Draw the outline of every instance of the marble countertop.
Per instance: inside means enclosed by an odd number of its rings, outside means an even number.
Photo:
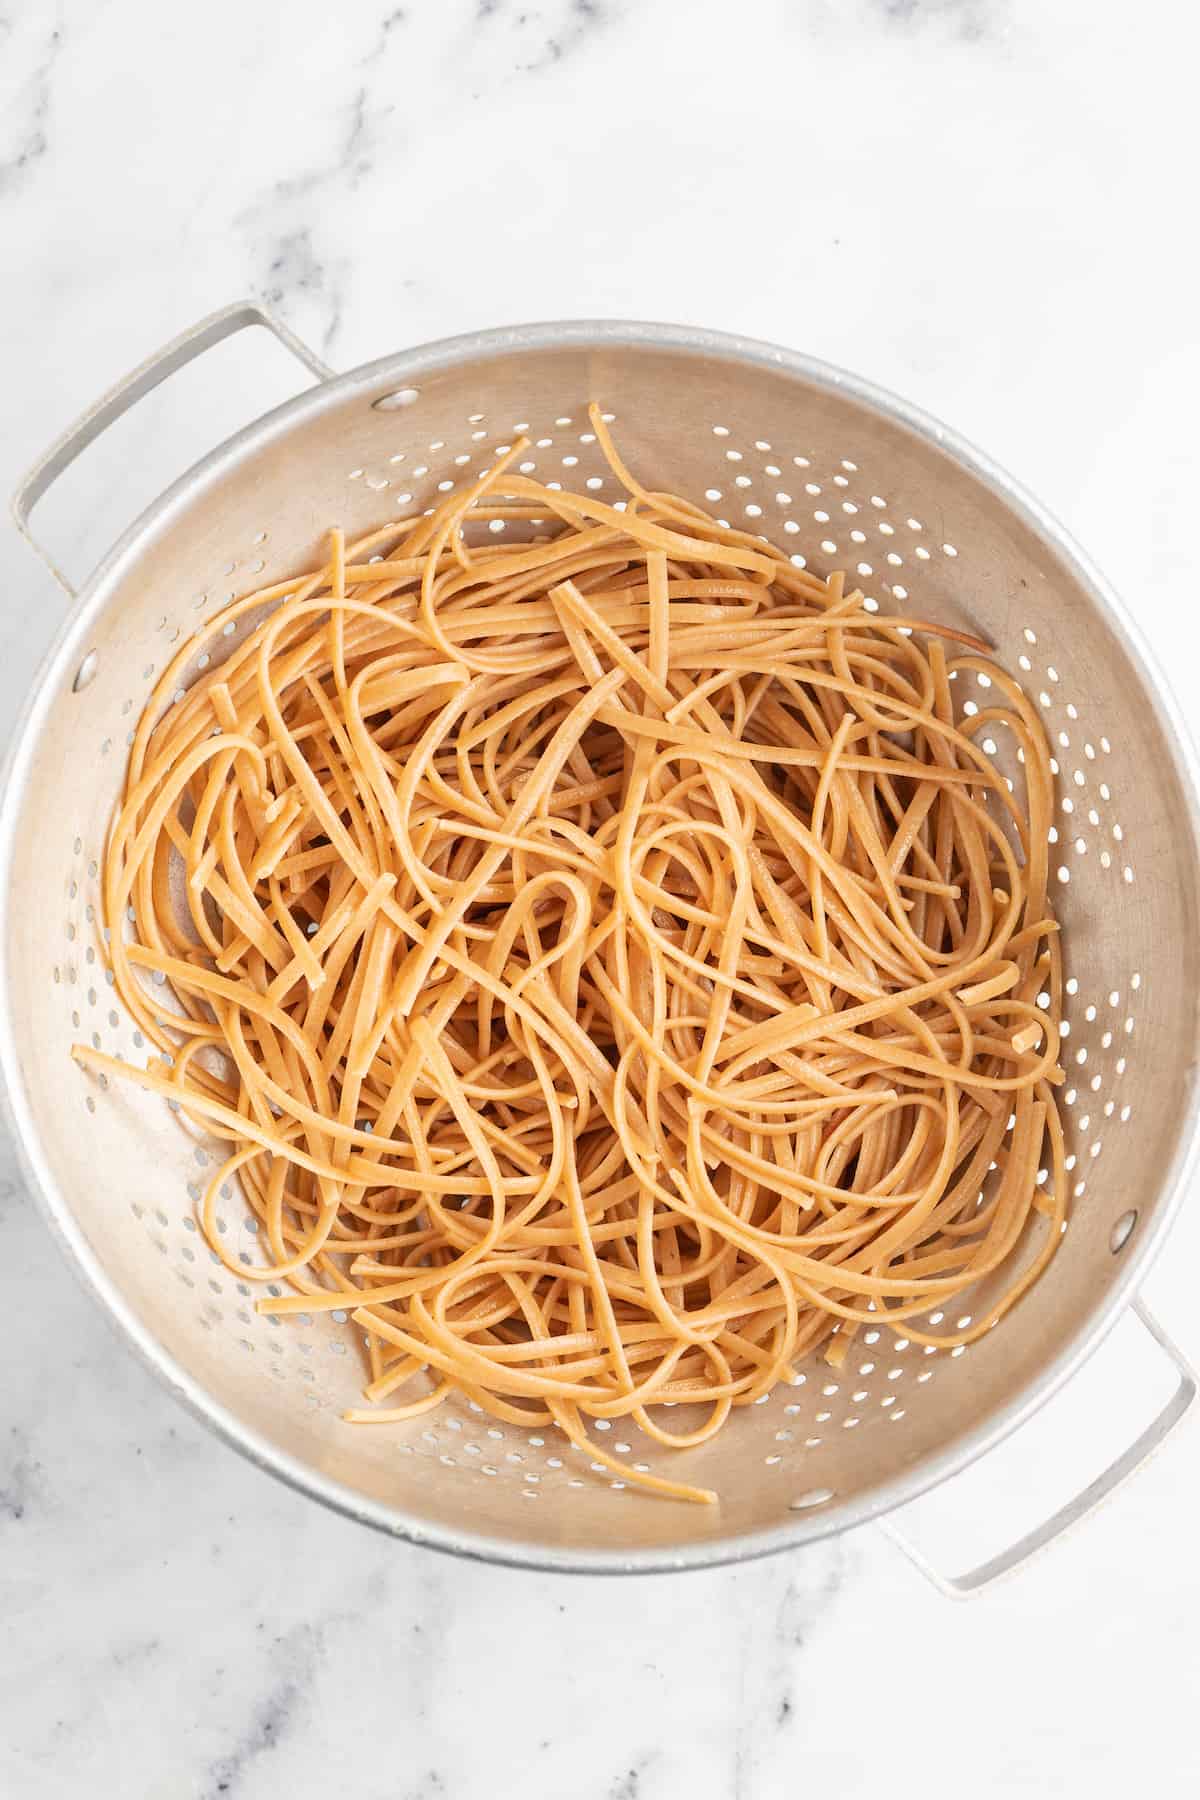
[[[1128,9],[1062,0],[427,0],[153,7],[145,0],[11,0],[0,8],[0,239],[5,251],[1,489],[116,376],[209,309],[257,294],[337,367],[469,327],[557,316],[652,317],[720,327],[801,347],[893,386],[966,431],[1037,490],[1117,581],[1168,666],[1196,658],[1197,252],[1180,173],[1196,156],[1194,73],[1200,25],[1168,0]],[[25,1193],[7,1139],[0,1147],[0,1794],[7,1800],[253,1800],[350,1794],[369,1800],[772,1800],[812,1787],[836,1800],[968,1790],[973,1796],[1193,1792],[1200,1783],[1200,1569],[1194,1553],[1200,1438],[1186,1428],[1110,1506],[1026,1570],[967,1606],[946,1602],[876,1530],[750,1567],[632,1584],[542,1577],[468,1565],[378,1539],[273,1484],[216,1442],[160,1392],[73,1283]],[[965,1516],[1003,1542],[1034,1458],[1064,1496],[1089,1475],[1112,1422],[1149,1417],[1154,1386],[1141,1356],[1114,1354],[1057,1403],[1036,1448],[1015,1439],[969,1490],[929,1500],[913,1529],[940,1562]],[[44,518],[53,550],[80,572],[152,490],[271,396],[248,379],[221,396],[152,406],[135,447]],[[0,534],[0,731],[5,735],[65,601],[12,529]],[[1190,1210],[1146,1287],[1185,1352],[1200,1360],[1191,1255],[1200,1253],[1200,1209]]]

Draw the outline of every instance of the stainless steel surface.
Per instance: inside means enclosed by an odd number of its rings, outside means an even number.
[[[74,597],[74,587],[31,532],[30,515],[40,499],[83,451],[135,404],[188,363],[238,331],[255,326],[269,330],[322,382],[335,373],[280,321],[254,302],[240,302],[218,311],[181,334],[112,387],[44,453],[26,475],[11,498],[16,525],[65,590]]]
[[[419,1542],[520,1564],[612,1572],[687,1567],[761,1554],[852,1526],[912,1498],[997,1442],[1066,1380],[1128,1303],[1194,1168],[1197,1144],[1195,1074],[1199,997],[1197,772],[1175,707],[1110,591],[1051,519],[992,464],[938,424],[858,379],[771,346],[671,327],[580,323],[497,331],[425,347],[331,379],[260,420],[197,465],[131,527],[84,588],[32,697],[10,761],[0,829],[0,1055],[30,1181],[79,1270],[151,1365],[189,1405],[262,1466],[354,1517]],[[309,565],[333,522],[353,532],[431,498],[525,428],[538,474],[567,484],[606,479],[583,410],[594,396],[615,416],[622,449],[637,469],[824,566],[846,566],[879,601],[964,624],[988,637],[1041,703],[1060,766],[1055,883],[1070,976],[1066,1119],[1075,1191],[1071,1224],[1049,1274],[1001,1327],[962,1353],[928,1355],[885,1330],[864,1334],[843,1372],[812,1364],[803,1383],[739,1413],[715,1443],[684,1453],[661,1452],[635,1429],[611,1431],[604,1442],[722,1492],[719,1510],[660,1502],[616,1485],[551,1435],[497,1425],[464,1405],[380,1431],[346,1427],[338,1415],[360,1380],[336,1321],[268,1322],[210,1257],[190,1220],[199,1160],[208,1156],[156,1099],[116,1085],[103,1091],[69,1061],[68,1044],[80,1033],[128,1056],[139,1048],[108,996],[96,915],[96,868],[131,729],[156,673],[227,596]],[[224,1226],[248,1258],[256,1249],[236,1193],[229,1194]],[[32,480],[42,491],[82,440],[70,433]],[[161,376],[144,372],[101,407],[108,417]],[[209,320],[167,354],[185,360],[215,328]],[[1132,1208],[1137,1221],[1116,1250],[1113,1229]]]
[[[1130,1310],[1173,1364],[1178,1379],[1165,1404],[1133,1442],[1075,1496],[1023,1536],[971,1569],[959,1574],[946,1574],[915,1546],[894,1519],[886,1517],[879,1524],[921,1573],[949,1599],[970,1598],[997,1580],[1018,1570],[1060,1537],[1079,1524],[1117,1492],[1159,1448],[1192,1407],[1197,1395],[1197,1373],[1140,1298],[1132,1303]]]

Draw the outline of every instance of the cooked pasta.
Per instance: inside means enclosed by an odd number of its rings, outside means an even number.
[[[406,1420],[459,1393],[502,1420],[557,1427],[592,1460],[645,1489],[705,1502],[712,1493],[611,1456],[586,1423],[628,1418],[661,1445],[698,1445],[819,1351],[836,1366],[861,1329],[890,1324],[919,1344],[961,1344],[985,1334],[1042,1271],[1058,1245],[1068,1191],[1058,1110],[1061,963],[1045,868],[1054,779],[1035,709],[979,640],[923,618],[881,614],[859,590],[634,479],[593,407],[592,426],[625,499],[551,489],[514,471],[523,441],[434,508],[347,544],[336,529],[319,568],[233,602],[201,629],[213,659],[179,692],[201,644],[183,646],[139,721],[101,875],[115,990],[155,1051],[144,1069],[78,1044],[82,1065],[148,1087],[229,1148],[197,1208],[208,1245],[241,1281],[290,1286],[258,1301],[268,1314],[345,1310],[365,1363],[361,1423]],[[247,1268],[216,1227],[218,1190],[234,1175],[257,1221],[262,1263]],[[987,1276],[986,1300],[956,1332],[937,1334],[927,1315]],[[968,717],[954,695],[981,676],[983,704]]]

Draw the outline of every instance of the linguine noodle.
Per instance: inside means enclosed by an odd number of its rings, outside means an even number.
[[[837,1365],[860,1330],[884,1322],[920,1344],[963,1344],[986,1333],[1043,1269],[1059,1243],[1067,1190],[1058,1112],[1061,958],[1045,880],[1054,783],[1043,729],[1023,693],[976,638],[914,617],[896,616],[678,498],[645,490],[623,466],[594,407],[592,427],[627,498],[617,506],[514,474],[523,441],[434,509],[347,545],[337,530],[320,568],[232,603],[203,629],[226,654],[177,693],[195,639],[165,672],[140,719],[103,866],[103,902],[115,988],[157,1053],[144,1069],[76,1045],[82,1065],[148,1087],[230,1147],[198,1206],[207,1243],[240,1280],[291,1286],[258,1302],[270,1314],[345,1309],[367,1357],[363,1423],[409,1419],[457,1392],[503,1420],[552,1425],[625,1480],[693,1501],[713,1494],[627,1465],[589,1437],[584,1421],[630,1418],[661,1445],[700,1444],[820,1349]],[[257,1220],[262,1265],[246,1267],[216,1228],[217,1193],[234,1174]],[[935,1335],[926,1315],[988,1275],[987,1301],[953,1334]],[[953,706],[956,685],[981,676],[988,694],[972,717]],[[1021,778],[1014,787],[996,765],[1000,738]]]

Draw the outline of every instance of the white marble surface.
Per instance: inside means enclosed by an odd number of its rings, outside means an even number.
[[[110,380],[203,312],[257,293],[338,366],[463,328],[554,315],[644,316],[712,324],[807,348],[893,385],[969,432],[1043,494],[1126,591],[1162,657],[1180,668],[1200,649],[1195,603],[1197,260],[1187,168],[1196,162],[1194,70],[1200,27],[1170,0],[737,0],[352,0],[341,6],[232,0],[185,8],[134,0],[9,0],[0,6],[0,242],[3,246],[1,488]],[[1194,1792],[1200,1779],[1200,1571],[1194,1551],[1200,1439],[1185,1430],[1112,1506],[1024,1573],[969,1606],[950,1606],[874,1532],[746,1569],[631,1584],[585,1583],[469,1567],[372,1538],[257,1475],[168,1402],[69,1280],[3,1146],[0,1168],[0,1794],[7,1800],[237,1800],[353,1794],[369,1800],[773,1800],[812,1788],[838,1800],[874,1795]],[[125,454],[49,520],[65,557],[84,558],[122,523],[131,468],[158,485],[199,448],[165,397]],[[0,536],[0,711],[5,731],[64,602],[12,530]],[[1109,1386],[1065,1397],[1048,1438],[1065,1493],[1116,1398],[1137,1410],[1135,1366],[1119,1364]],[[1200,1357],[1193,1281],[1200,1210],[1192,1209],[1147,1286],[1186,1350]],[[971,1500],[1000,1540],[1024,1478],[1019,1441]]]

